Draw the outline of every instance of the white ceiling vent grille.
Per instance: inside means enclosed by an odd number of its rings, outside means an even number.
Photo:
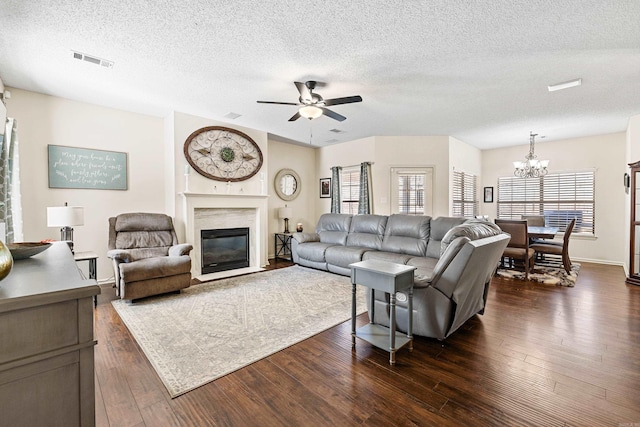
[[[115,62],[108,60],[102,59],[97,57],[76,51],[72,51],[73,58],[76,59],[87,62],[107,68],[112,68]]]
[[[345,131],[335,128],[333,129],[332,129],[329,131],[337,134],[344,133]]]

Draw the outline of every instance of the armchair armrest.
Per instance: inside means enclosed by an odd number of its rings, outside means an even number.
[[[177,256],[188,255],[193,248],[192,244],[184,243],[182,244],[178,244],[171,247],[169,249],[168,255],[171,256]]]
[[[295,232],[292,237],[299,243],[312,242],[319,242],[320,238],[318,234],[314,233]]]
[[[107,256],[115,261],[128,263],[134,260],[132,255],[129,251],[121,249],[115,249],[107,251]]]

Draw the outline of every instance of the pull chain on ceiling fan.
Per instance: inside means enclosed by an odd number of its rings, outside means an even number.
[[[311,120],[324,115],[338,121],[343,121],[347,118],[325,107],[359,102],[363,101],[361,96],[353,96],[329,99],[325,99],[320,95],[314,92],[315,87],[323,84],[315,81],[308,81],[304,83],[294,82],[299,94],[299,103],[267,101],[257,101],[258,103],[284,105],[290,105],[301,106],[296,113],[288,121],[294,121],[301,117]]]

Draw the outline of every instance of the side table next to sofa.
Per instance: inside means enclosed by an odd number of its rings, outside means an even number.
[[[408,344],[410,352],[413,348],[412,324],[414,272],[417,267],[375,260],[367,260],[351,264],[352,302],[352,345],[355,349],[356,337],[364,340],[377,347],[390,352],[389,365],[395,365],[395,354],[397,350]],[[370,288],[371,293],[370,302],[370,323],[356,330],[356,283]],[[389,293],[390,297],[390,327],[383,326],[375,323],[374,298],[375,290]],[[395,324],[396,292],[408,290],[408,322],[406,335],[396,331]]]

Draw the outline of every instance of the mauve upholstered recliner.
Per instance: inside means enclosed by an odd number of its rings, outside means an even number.
[[[121,299],[132,300],[154,295],[177,291],[189,287],[191,280],[191,261],[189,253],[192,249],[191,244],[178,244],[177,238],[171,217],[163,214],[151,213],[125,213],[109,219],[109,250],[106,255],[113,260],[116,293]]]

